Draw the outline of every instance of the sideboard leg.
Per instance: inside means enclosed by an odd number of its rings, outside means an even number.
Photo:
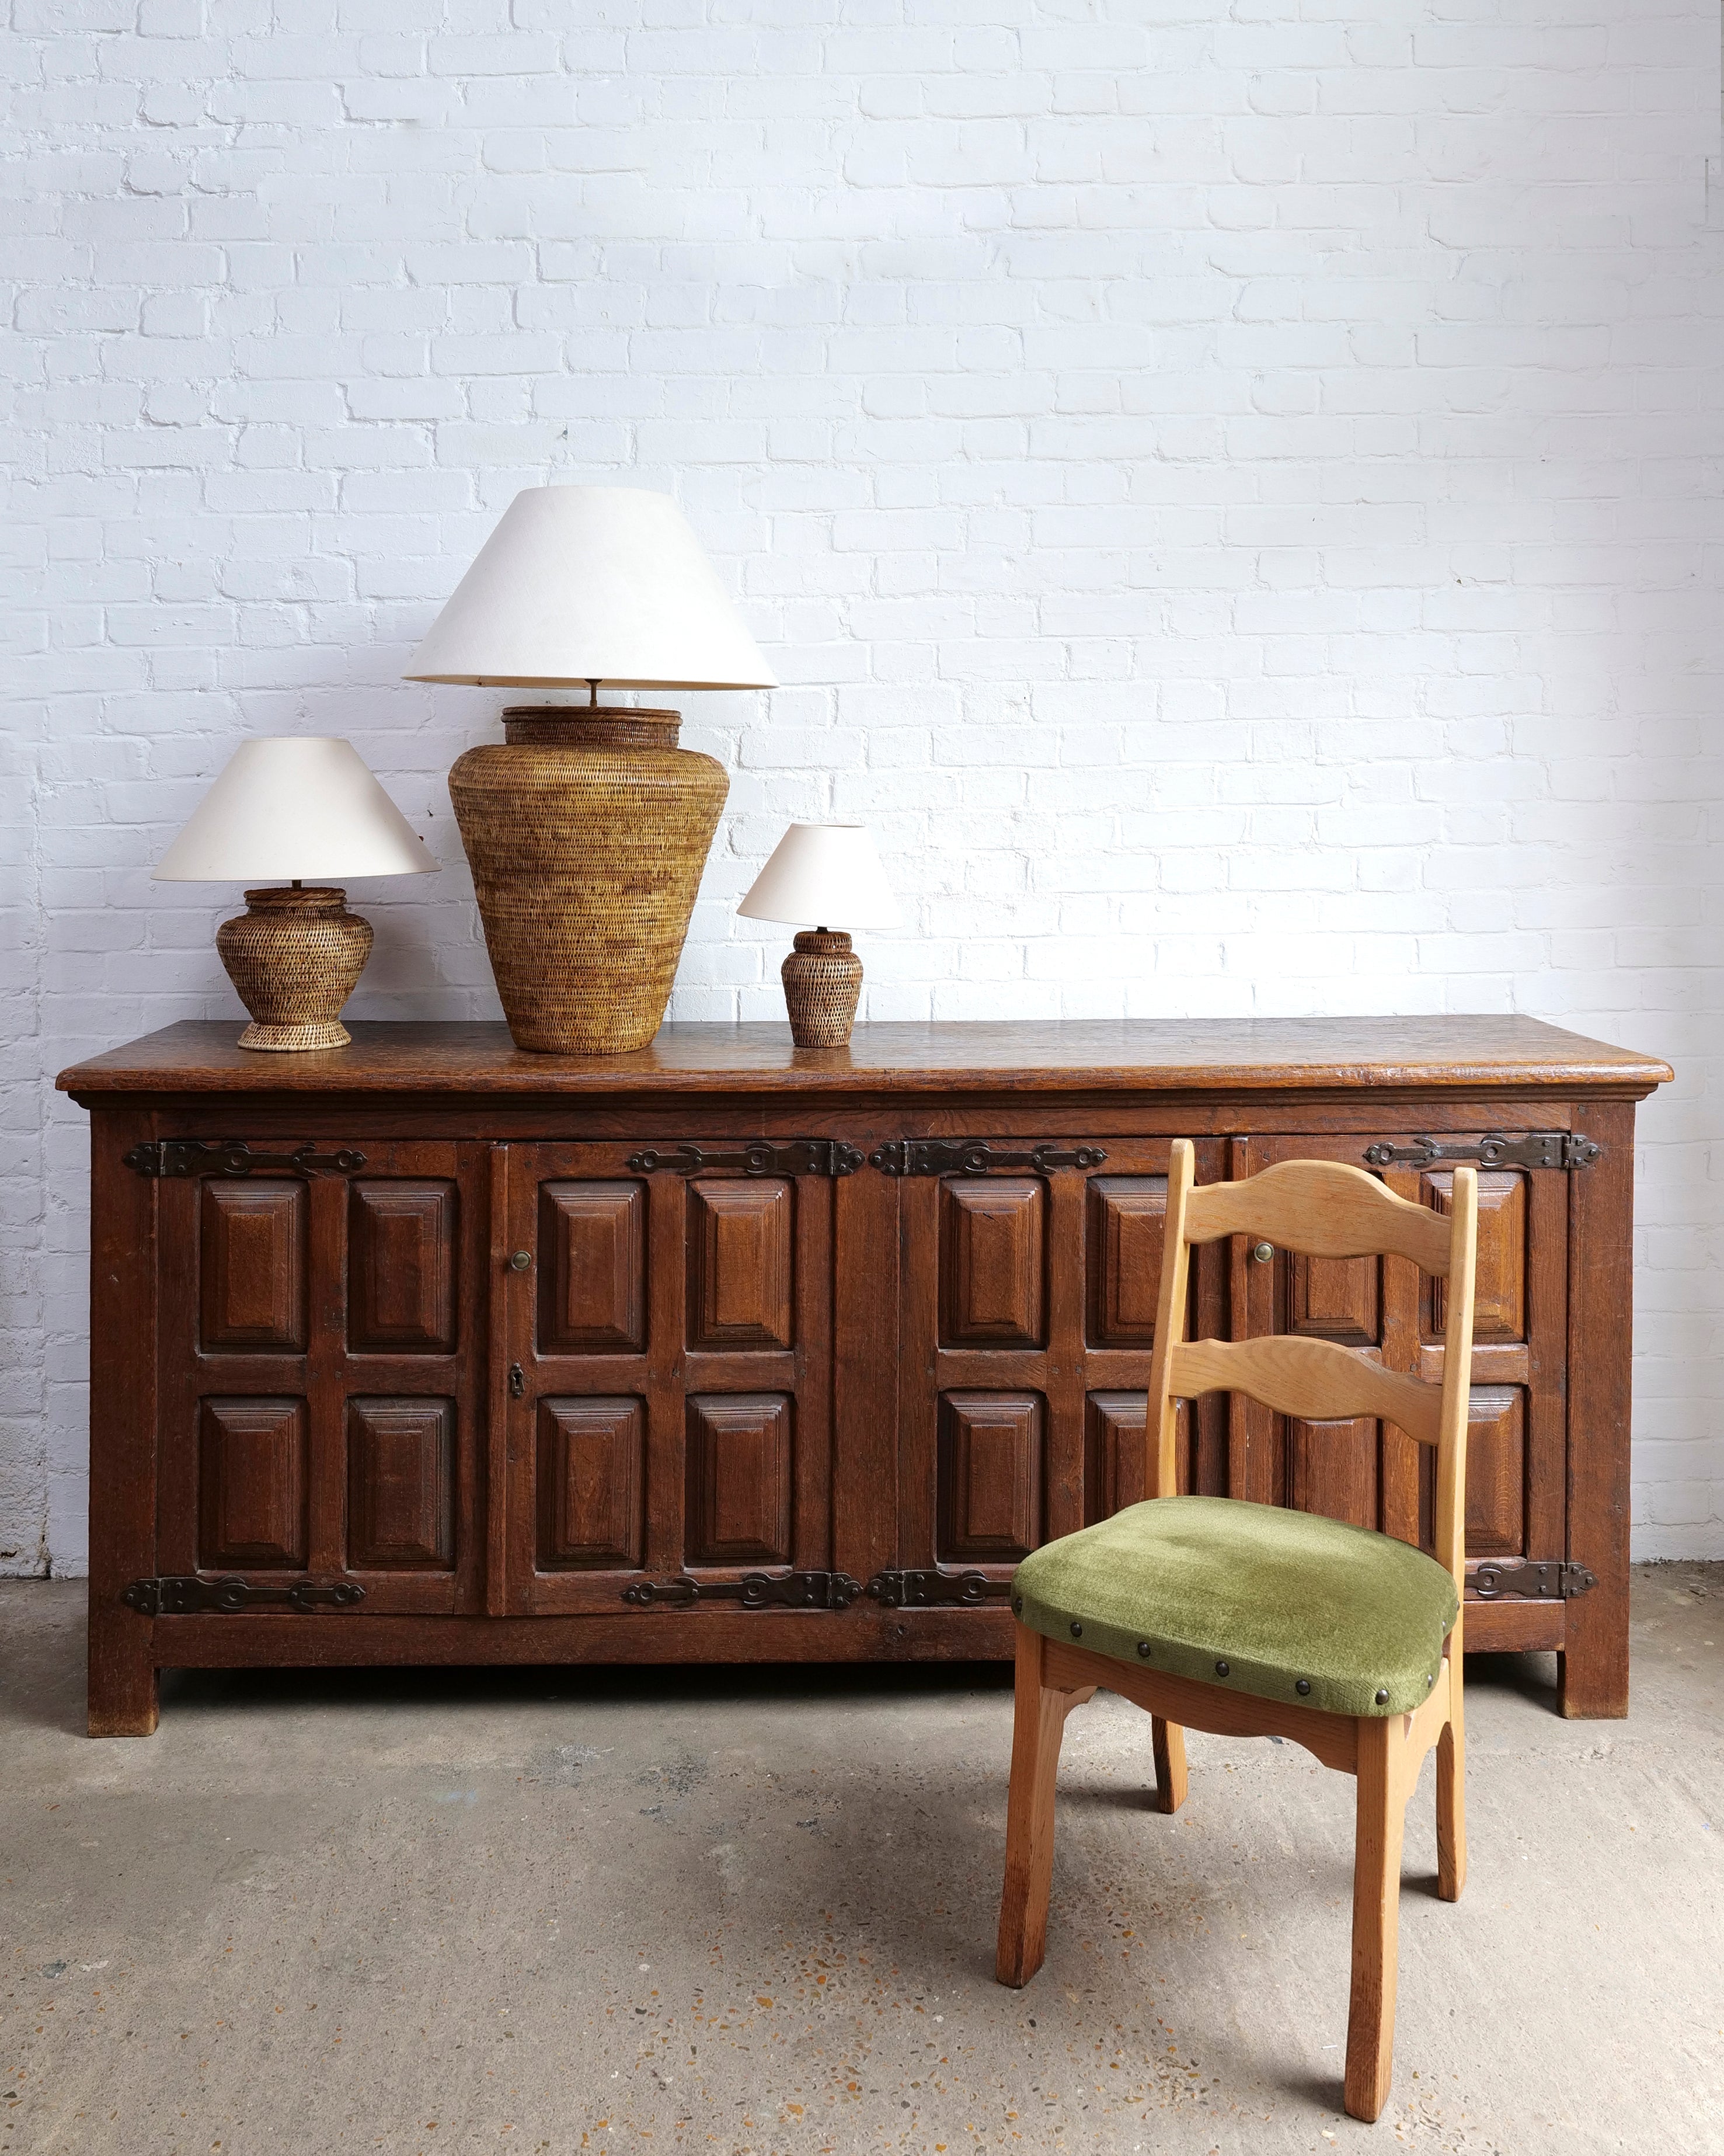
[[[119,1599],[128,1582],[156,1572],[156,1183],[125,1165],[126,1149],[155,1134],[148,1111],[122,1106],[100,1109],[92,1119],[91,1363],[88,1723],[90,1736],[148,1736],[156,1728],[158,1688],[151,1619],[124,1606]]]
[[[88,1671],[88,1732],[90,1737],[147,1737],[155,1733],[158,1721],[159,1673],[154,1663],[151,1622],[125,1610],[117,1619],[98,1620],[93,1609],[90,1638]],[[128,1627],[136,1636],[126,1638]]]
[[[1593,1570],[1598,1584],[1566,1605],[1564,1650],[1559,1658],[1558,1705],[1562,1716],[1573,1718],[1621,1718],[1629,1707],[1629,1433],[1631,1415],[1634,1108],[1629,1102],[1588,1103],[1583,1128],[1603,1147],[1598,1161],[1570,1176],[1567,1532],[1568,1556]]]

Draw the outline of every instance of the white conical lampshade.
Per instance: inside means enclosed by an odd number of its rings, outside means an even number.
[[[676,503],[668,495],[639,489],[563,485],[532,488],[518,494],[427,634],[403,679],[513,686],[561,686],[597,680],[621,688],[771,688],[777,685]]]
[[[844,929],[896,927],[902,918],[866,827],[861,825],[792,824],[736,911],[747,918]]]
[[[351,745],[343,739],[295,737],[254,740],[242,744],[153,871],[155,880],[258,882],[282,878],[312,880],[435,871],[439,865]]]

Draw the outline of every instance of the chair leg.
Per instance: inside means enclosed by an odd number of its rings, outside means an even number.
[[[1176,1814],[1185,1800],[1187,1791],[1187,1766],[1183,1727],[1152,1716],[1152,1720],[1157,1809],[1164,1814]]]
[[[1055,1782],[1065,1721],[1071,1708],[1090,1697],[1091,1690],[1065,1691],[1049,1689],[1042,1683],[1044,1641],[1039,1635],[1020,1625],[1016,1629],[1014,1725],[1010,1774],[1005,1869],[998,1936],[996,1974],[998,1982],[1017,1989],[1029,1982],[1044,1960],[1053,1860]]]
[[[1450,1662],[1450,1717],[1438,1741],[1436,1772],[1438,1888],[1439,1897],[1449,1902],[1459,1900],[1465,1883],[1467,1864],[1465,1799],[1465,1746],[1464,1717],[1464,1690],[1459,1656]]]
[[[1398,1903],[1405,1799],[1404,1765],[1405,1742],[1402,1717],[1361,1717],[1357,1722],[1357,1810],[1351,1985],[1345,2079],[1345,2110],[1367,2123],[1379,2117],[1391,2083],[1397,1973]]]

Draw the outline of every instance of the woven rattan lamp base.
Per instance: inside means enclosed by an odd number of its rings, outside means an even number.
[[[336,886],[251,889],[245,893],[249,911],[222,923],[216,937],[219,956],[254,1022],[239,1036],[239,1046],[260,1051],[293,1052],[343,1046],[351,1040],[339,1014],[356,987],[371,951],[374,934],[367,921],[346,911],[345,891]]]
[[[729,787],[723,768],[711,757],[678,748],[678,713],[629,707],[515,707],[504,712],[505,742],[468,751],[450,770],[450,791],[473,876],[490,963],[513,1041],[523,1050],[598,1055],[645,1047],[661,1024],[708,851]]]
[[[854,952],[848,932],[818,928],[796,933],[793,951],[782,962],[781,973],[793,1042],[799,1047],[845,1046],[849,1042],[864,973],[862,963]]]

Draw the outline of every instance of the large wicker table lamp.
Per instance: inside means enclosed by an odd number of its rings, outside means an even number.
[[[678,747],[678,711],[598,701],[598,690],[770,688],[777,685],[677,506],[666,495],[632,488],[550,486],[519,493],[432,627],[405,674],[411,680],[522,688],[587,686],[588,705],[513,706],[503,712],[505,742],[469,750],[454,765],[449,780],[499,993],[514,1042],[525,1050],[596,1055],[644,1047],[660,1025],[728,782],[715,759]]]

